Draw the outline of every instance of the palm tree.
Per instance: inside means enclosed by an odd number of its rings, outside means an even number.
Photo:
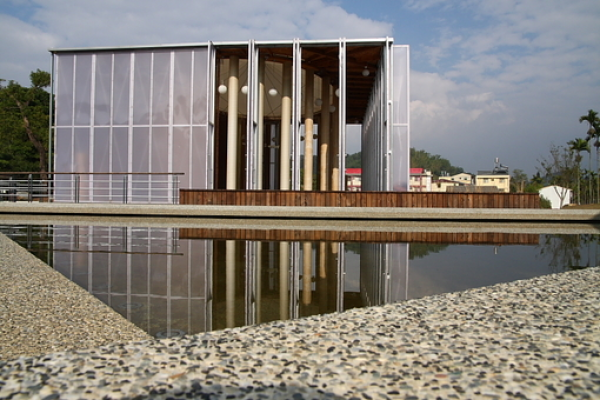
[[[589,128],[587,132],[586,140],[589,141],[595,138],[594,147],[596,147],[596,161],[597,173],[596,178],[598,179],[600,176],[600,167],[599,163],[600,155],[600,119],[597,112],[591,109],[590,108],[587,115],[584,115],[579,118],[580,123],[584,121],[588,123]],[[598,192],[597,195],[597,199],[600,199],[600,181],[596,184]]]
[[[581,204],[581,163],[582,159],[581,152],[586,151],[590,154],[590,147],[588,142],[584,139],[579,138],[568,142],[570,146],[570,150],[578,153],[575,159],[578,165],[577,170],[577,194],[576,196],[578,204]]]

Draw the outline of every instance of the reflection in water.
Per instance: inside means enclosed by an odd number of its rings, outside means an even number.
[[[598,247],[599,235],[583,234],[570,235],[564,234],[558,234],[556,235],[545,235],[540,239],[539,250],[540,257],[550,259],[549,264],[552,272],[560,272],[566,269],[579,269],[597,265]]]
[[[177,228],[150,228],[79,226],[35,227],[36,236],[30,227],[5,227],[1,230],[31,250],[37,250],[49,264],[154,337],[168,337],[346,310],[351,308],[377,305],[444,292],[448,292],[561,271],[574,266],[596,265],[596,249],[599,235],[461,234],[382,234],[378,242],[368,235],[369,243],[346,236],[347,241],[313,240],[283,231],[284,240],[274,240],[263,231],[261,239],[240,232],[214,240],[204,231],[181,230]]]

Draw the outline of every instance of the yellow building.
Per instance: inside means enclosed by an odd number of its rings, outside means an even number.
[[[507,169],[495,169],[492,171],[479,171],[475,178],[475,186],[480,187],[497,187],[499,192],[510,193],[510,176]]]

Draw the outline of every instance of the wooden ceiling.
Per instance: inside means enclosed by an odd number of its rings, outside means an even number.
[[[373,87],[375,76],[381,60],[383,45],[347,45],[346,52],[346,84],[347,92],[346,101],[347,105],[346,112],[346,123],[353,124],[362,123]],[[302,69],[313,69],[316,75],[322,77],[328,76],[335,87],[339,81],[339,48],[337,44],[333,45],[317,45],[310,47],[302,46]],[[273,47],[259,47],[260,55],[265,57],[269,61],[283,62],[293,60],[293,50],[291,46],[275,46]],[[235,54],[242,59],[247,59],[247,48],[236,48],[230,47],[218,49],[218,58],[228,58]],[[366,76],[362,74],[366,67],[370,73]]]

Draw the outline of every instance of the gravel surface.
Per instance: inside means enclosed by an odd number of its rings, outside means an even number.
[[[46,353],[78,348],[97,346],[110,343],[149,339],[148,335],[115,312],[109,307],[47,265],[1,233],[0,236],[0,361],[28,355],[41,355]]]
[[[175,399],[196,398],[219,399],[302,399],[319,398],[342,399],[514,399],[571,399],[600,398],[600,268],[593,268],[387,305],[301,319],[226,330],[172,339],[125,342],[140,337],[120,329],[122,320],[104,307],[81,306],[78,299],[90,296],[54,274],[32,278],[45,272],[43,264],[16,251],[0,236],[0,250],[17,252],[26,268],[2,262],[2,340],[28,347],[33,342],[31,354],[71,347],[80,349],[0,361],[0,399]],[[42,296],[33,295],[38,291],[45,292],[46,302],[56,296],[64,296],[73,305],[47,310]],[[22,321],[11,310],[25,308],[34,315]],[[99,336],[104,343],[114,340],[121,342],[102,346],[91,341],[90,335]],[[25,287],[16,289],[18,274],[30,276],[22,281]],[[36,321],[57,311],[60,319]],[[40,335],[33,332],[42,327],[53,334]],[[66,327],[69,333],[66,339],[61,332]],[[24,302],[32,302],[31,308],[23,307]]]

